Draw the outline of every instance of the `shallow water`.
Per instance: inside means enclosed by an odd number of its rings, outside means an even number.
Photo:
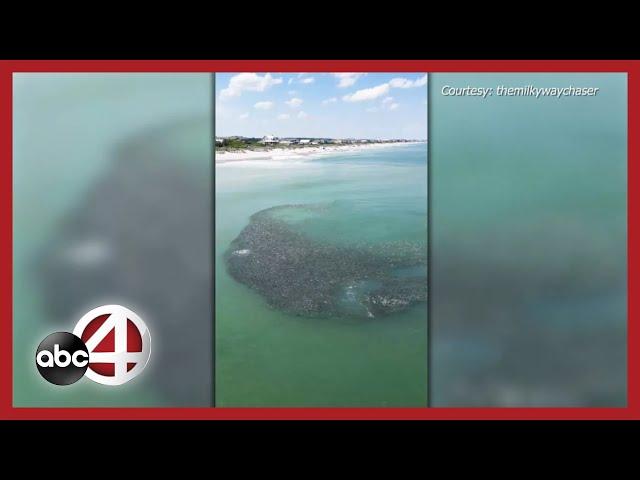
[[[352,316],[362,318],[374,318],[406,310],[420,302],[425,302],[427,294],[426,257],[426,239],[423,235],[411,240],[412,231],[397,227],[381,235],[383,241],[376,241],[376,235],[368,235],[362,240],[363,229],[358,226],[372,221],[371,212],[376,212],[376,203],[369,201],[369,208],[355,207],[350,200],[320,204],[282,205],[263,210],[252,215],[249,223],[230,245],[225,258],[228,273],[236,280],[262,295],[272,307],[298,315],[324,318]],[[386,206],[386,215],[390,221],[408,217],[403,209],[394,210]],[[414,271],[421,268],[425,272],[419,277],[403,274],[408,270]],[[415,218],[410,215],[407,221],[399,223],[416,224]],[[389,237],[399,237],[391,242]]]
[[[431,181],[430,346],[431,402],[433,406],[537,406],[620,406],[626,403],[626,170],[627,120],[626,77],[622,74],[433,74],[431,78],[430,174]],[[556,99],[443,97],[440,93],[442,86],[520,86],[529,84],[539,87],[570,86],[600,87],[599,96]]]
[[[210,257],[211,77],[207,74],[35,74],[14,75],[13,162],[13,310],[14,406],[208,406],[211,402],[212,381],[211,356]],[[34,360],[35,347],[47,335],[56,331],[70,331],[85,311],[107,303],[125,304],[142,316],[152,332],[153,349],[150,364],[139,378],[115,389],[83,379],[71,387],[59,388],[47,383],[38,373]],[[176,336],[176,319],[189,325]],[[207,360],[195,362],[192,355]],[[173,314],[178,307],[182,315]]]
[[[224,257],[238,251],[237,260],[251,256],[242,245],[232,243],[250,223],[251,215],[276,206],[293,205],[272,211],[272,215],[287,226],[287,235],[298,234],[332,252],[348,252],[345,262],[367,251],[403,257],[408,252],[426,252],[427,226],[427,150],[426,143],[277,163],[259,161],[218,164],[216,171],[216,404],[222,406],[425,406],[427,399],[427,307],[425,302],[418,302],[404,309],[372,317],[365,315],[353,297],[376,288],[375,278],[362,278],[350,285],[342,285],[332,298],[336,306],[331,312],[321,309],[312,315],[269,301],[269,296],[233,279],[229,274]],[[401,262],[395,263],[394,282],[407,286],[424,273],[424,258],[405,265]],[[314,257],[317,269],[337,269],[332,255]],[[293,274],[316,278],[313,267],[294,270]],[[287,288],[301,287],[293,281],[286,284]]]

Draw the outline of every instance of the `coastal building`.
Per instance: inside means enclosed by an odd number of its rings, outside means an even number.
[[[299,142],[299,144],[303,145],[305,144],[307,145],[311,143],[311,140],[307,139],[300,139]]]
[[[280,142],[279,138],[272,135],[265,135],[260,141],[260,143],[267,144],[276,144]]]
[[[216,137],[215,140],[216,147],[217,146],[223,146],[224,142],[224,139],[220,137]]]

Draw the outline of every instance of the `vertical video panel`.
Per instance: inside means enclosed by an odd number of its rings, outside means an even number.
[[[431,78],[430,115],[434,119],[430,139],[431,185],[430,346],[431,399],[434,406],[610,407],[626,405],[626,279],[627,91],[626,74],[433,74]],[[574,88],[591,89],[592,95],[552,95]],[[469,96],[465,89],[493,89],[493,95]],[[534,96],[534,88],[550,94]]]
[[[212,153],[211,74],[78,74],[14,74],[13,132],[14,304],[14,405],[19,406],[209,406],[212,402],[213,377],[212,356],[212,282],[211,275],[212,215]],[[52,332],[71,332],[85,313],[99,306],[116,304],[127,308],[144,320],[151,338],[150,358],[143,372],[134,379],[118,386],[120,360],[93,362],[119,348],[120,334],[117,328],[107,335],[88,369],[102,384],[85,377],[72,385],[60,386],[48,382],[39,375],[33,360],[40,341]],[[124,357],[137,348],[128,341],[134,335],[128,331]],[[122,371],[124,375],[138,364],[131,360]]]
[[[215,74],[215,214],[216,406],[427,406],[427,74],[332,73],[290,74],[237,72]]]

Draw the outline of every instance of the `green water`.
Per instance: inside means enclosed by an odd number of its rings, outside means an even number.
[[[430,345],[431,403],[435,406],[618,406],[626,403],[626,282],[627,86],[625,74],[433,74],[430,78],[430,174],[431,182]],[[548,87],[580,86],[601,88],[596,97],[539,98],[521,97],[443,97],[440,90],[445,86],[494,88],[498,85]]]
[[[290,159],[279,162],[258,161],[216,165],[216,405],[221,406],[425,406],[427,401],[427,304],[420,303],[403,312],[366,320],[348,317],[312,318],[293,315],[268,306],[265,298],[228,276],[223,257],[230,244],[248,223],[250,216],[264,209],[280,205],[317,204],[324,210],[318,214],[298,209],[284,209],[283,219],[314,239],[339,245],[376,245],[404,241],[427,246],[427,144],[416,144],[310,159]]]
[[[149,131],[158,128],[168,129],[186,119],[204,118],[203,127],[182,132],[180,137],[168,139],[172,148],[181,149],[179,157],[186,162],[195,157],[206,179],[210,163],[208,118],[210,111],[211,77],[206,74],[78,74],[14,74],[13,133],[13,309],[14,406],[163,406],[171,404],[150,384],[148,374],[118,388],[109,388],[84,379],[70,387],[61,388],[47,383],[38,373],[34,361],[35,348],[45,336],[55,331],[70,331],[85,310],[70,318],[57,318],[45,303],[43,288],[37,273],[44,252],[52,243],[52,239],[62,230],[64,221],[72,211],[83,208],[83,199],[113,166],[120,142],[142,137]],[[87,299],[75,297],[78,303],[85,303]]]

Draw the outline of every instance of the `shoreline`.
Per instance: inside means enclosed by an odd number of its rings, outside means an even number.
[[[355,152],[372,149],[387,148],[425,143],[428,142],[390,142],[388,143],[362,144],[332,145],[321,145],[304,147],[288,148],[284,147],[266,148],[263,150],[241,150],[233,151],[215,152],[215,164],[222,164],[231,162],[252,161],[287,160],[292,159],[311,158],[338,153]]]

